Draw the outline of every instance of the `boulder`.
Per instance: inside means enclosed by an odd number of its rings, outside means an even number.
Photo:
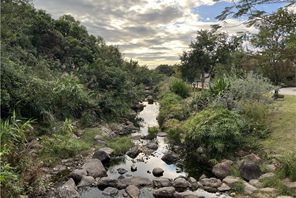
[[[58,189],[59,195],[62,198],[70,198],[68,197],[75,198],[79,198],[80,196],[78,192],[77,193],[77,188],[73,179],[71,178]]]
[[[147,98],[148,104],[153,104],[154,102],[153,96],[149,95]]]
[[[196,190],[198,187],[198,183],[196,179],[192,177],[190,177],[189,176],[188,181],[190,184],[190,189],[192,190]]]
[[[259,167],[258,163],[248,160],[243,160],[239,168],[241,177],[243,177],[245,180],[250,181],[252,179],[258,179],[261,174],[260,165]]]
[[[154,197],[159,198],[169,198],[173,197],[175,192],[175,188],[173,187],[164,187],[162,188],[161,188],[153,190],[153,193]]]
[[[253,153],[250,154],[243,157],[243,161],[251,161],[257,164],[258,165],[260,165],[262,161],[262,159],[257,155]]]
[[[177,162],[179,158],[178,155],[170,151],[168,152],[166,154],[165,153],[161,159],[165,162],[165,163],[170,164]]]
[[[238,177],[230,176],[228,176],[224,178],[223,181],[223,182],[229,186],[229,187],[234,188],[236,184],[237,183],[241,181],[242,180]]]
[[[132,198],[139,198],[140,194],[140,191],[138,187],[134,185],[129,185],[129,187],[128,185],[126,189],[125,189],[127,194]]]
[[[185,191],[190,185],[190,184],[186,179],[182,178],[178,178],[173,181],[173,185],[177,191]]]
[[[82,167],[82,168],[86,170],[88,175],[94,177],[94,178],[99,177],[103,177],[107,176],[107,173],[103,165],[100,160],[96,159],[91,159],[87,161]]]
[[[138,187],[141,187],[152,186],[152,181],[149,179],[144,177],[134,176],[135,177],[120,179],[119,181],[122,186],[134,185]]]
[[[92,157],[93,159],[97,159],[101,161],[103,163],[107,163],[110,159],[110,157],[108,153],[102,150],[99,150],[95,151]]]
[[[108,187],[104,189],[103,194],[109,196],[113,197],[117,195],[118,193],[118,189],[112,187]]]
[[[148,149],[157,150],[158,149],[158,145],[157,144],[152,142],[153,143],[148,143],[147,146]]]
[[[122,168],[118,168],[117,171],[120,175],[122,175],[128,172],[126,169]]]
[[[250,183],[253,187],[254,186],[258,188],[262,188],[263,186],[263,184],[257,179],[253,179],[249,181],[249,185]]]
[[[212,172],[216,177],[220,179],[224,179],[225,177],[230,175],[231,169],[231,165],[234,163],[230,160],[223,160],[223,161],[217,164],[213,167]]]
[[[100,188],[112,187],[117,188],[118,184],[118,180],[107,177],[104,177],[100,178],[97,182],[97,186]]]
[[[210,178],[204,178],[200,180],[200,183],[205,187],[215,188],[219,188],[222,184],[221,180],[216,178],[212,178],[214,177]]]
[[[264,188],[262,188],[261,187],[260,192],[263,192],[271,195],[275,195],[277,193],[277,189],[268,187]]]
[[[107,147],[102,147],[104,148],[101,148],[98,150],[106,152],[109,156],[112,156],[114,152],[115,151],[111,148]]]
[[[244,184],[244,193],[250,195],[254,193],[254,192],[258,190],[257,188],[246,182],[242,183]]]
[[[163,175],[164,171],[163,169],[159,168],[154,168],[152,172],[155,177],[159,177]]]
[[[275,174],[271,172],[270,173],[266,173],[260,176],[259,179],[260,180],[266,179],[267,178],[271,178],[275,176]]]
[[[134,146],[136,147],[133,147],[126,153],[129,157],[134,158],[136,158],[140,152],[139,148],[137,147],[139,146]]]
[[[77,185],[81,180],[82,178],[82,176],[86,176],[87,175],[87,171],[84,169],[76,169],[74,170],[70,173],[69,177],[73,179]]]
[[[77,186],[79,187],[90,186],[94,184],[95,183],[95,179],[91,176],[83,176],[81,180]]]
[[[153,187],[158,188],[164,187],[168,187],[172,185],[172,183],[171,179],[167,178],[157,178],[153,180]]]

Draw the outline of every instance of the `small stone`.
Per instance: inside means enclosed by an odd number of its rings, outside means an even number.
[[[118,168],[117,171],[120,175],[122,175],[128,172],[126,169],[122,168]]]
[[[266,179],[267,178],[271,178],[275,176],[275,174],[271,172],[270,173],[266,173],[260,176],[259,179],[260,180]]]
[[[165,178],[157,178],[153,180],[153,187],[158,188],[164,187],[168,187],[171,186],[172,182],[171,184],[171,179]]]
[[[218,186],[218,191],[223,192],[231,190],[231,189],[227,184],[223,183],[222,184],[219,188]]]
[[[257,179],[253,179],[249,181],[250,184],[258,188],[262,188],[263,186],[263,184]]]
[[[234,163],[230,160],[223,160],[223,161],[217,164],[213,167],[212,172],[215,176],[221,179],[225,178],[226,176],[230,175],[231,167],[231,165]]]
[[[227,177],[223,179],[223,182],[232,188],[234,188],[236,184],[237,183],[241,181],[242,180],[238,177],[231,176],[227,176]]]
[[[69,198],[67,197],[75,198],[79,198],[80,196],[78,192],[77,193],[77,188],[73,179],[71,177],[67,182],[60,187],[58,191],[59,191],[59,196],[62,198]]]
[[[210,178],[205,178],[200,180],[201,184],[205,187],[217,188],[221,186],[222,184],[221,180],[216,178],[212,178],[214,177]]]
[[[269,172],[274,172],[276,170],[276,166],[273,164],[270,164],[266,165],[266,170]]]
[[[103,194],[109,196],[116,196],[118,193],[118,189],[111,187],[106,187],[108,188],[104,189]]]
[[[94,159],[98,159],[103,163],[105,163],[109,161],[110,160],[110,156],[106,152],[102,150],[99,150],[95,152],[92,157]]]
[[[100,160],[96,159],[91,159],[87,161],[82,167],[82,169],[85,169],[87,171],[88,175],[94,177],[94,178],[98,177],[102,177],[107,176],[107,173],[105,169]]]
[[[182,178],[178,178],[174,180],[173,185],[175,188],[182,191],[187,189],[188,188],[190,184],[189,183],[186,179]]]
[[[155,177],[159,177],[163,175],[164,171],[163,169],[159,168],[154,168],[152,172]]]
[[[134,164],[132,165],[131,166],[131,171],[133,172],[137,171],[137,168],[135,164]]]
[[[148,143],[147,146],[147,148],[154,150],[156,150],[158,147],[159,146],[155,143]]]
[[[112,156],[114,152],[115,151],[111,148],[107,147],[102,147],[104,148],[101,148],[98,150],[106,152],[109,156]]]
[[[126,153],[129,157],[134,158],[136,158],[140,152],[139,148],[137,147],[139,146],[134,146],[136,147],[133,147]]]
[[[82,176],[82,179],[81,180],[77,186],[79,187],[90,186],[94,184],[95,183],[95,179],[91,176]]]
[[[178,155],[172,152],[167,152],[166,155],[165,153],[161,159],[168,164],[171,164],[177,162],[179,158]]]
[[[256,191],[257,191],[257,188],[246,182],[244,182],[244,190],[245,194],[247,194],[251,195],[252,194]]]
[[[82,177],[87,175],[87,173],[85,169],[76,169],[70,173],[69,177],[72,178],[74,178],[72,179],[76,182],[74,183],[79,183],[81,181]]]
[[[261,188],[260,191],[266,193],[273,195],[277,193],[275,192],[278,191],[274,188],[266,187],[268,188]]]

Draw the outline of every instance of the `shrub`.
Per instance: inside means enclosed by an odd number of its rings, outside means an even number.
[[[189,95],[189,91],[190,91],[188,86],[183,80],[179,79],[173,79],[170,85],[170,90],[174,93],[184,98],[188,97]]]
[[[296,152],[291,152],[282,157],[280,160],[282,164],[282,172],[285,177],[289,177],[291,180],[296,181]]]
[[[242,142],[243,143],[242,139],[243,137],[241,131],[244,125],[244,124],[240,117],[237,113],[230,111],[226,109],[221,108],[219,109],[213,109],[205,110],[196,114],[187,120],[184,126],[187,131],[185,139],[185,142],[189,151],[191,152],[198,148],[203,151],[209,159],[226,157],[231,154],[238,148],[243,148]]]
[[[195,94],[191,102],[191,107],[196,111],[200,111],[204,109],[212,102],[213,98],[212,94],[208,91],[206,90],[202,90],[202,91]]]
[[[156,138],[159,131],[159,128],[157,127],[149,127],[148,130],[148,137],[149,139],[153,139]]]
[[[266,118],[268,114],[268,106],[259,102],[253,101],[242,101],[238,103],[238,107],[241,113],[244,115],[249,119],[251,119],[258,122],[263,123],[266,121]]]
[[[116,155],[122,155],[126,153],[134,144],[131,139],[130,137],[124,136],[122,137],[118,137],[110,139],[109,139],[107,144],[110,148],[114,149],[115,156]]]

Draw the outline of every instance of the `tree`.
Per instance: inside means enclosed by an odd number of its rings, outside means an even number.
[[[264,75],[268,77],[276,84],[282,83],[291,73],[295,72],[296,58],[295,56],[296,52],[296,14],[286,9],[280,9],[275,13],[266,17],[266,20],[259,22],[255,24],[259,30],[258,34],[254,35],[253,42],[254,45],[261,50],[260,52],[259,63],[264,74]]]
[[[228,36],[224,33],[218,33],[216,28],[215,28],[211,30],[201,30],[197,32],[196,40],[189,45],[190,49],[188,51],[184,51],[182,56],[180,57],[181,61],[181,72],[183,79],[187,80],[192,82],[197,79],[201,80],[203,85],[205,78],[205,74],[207,73],[211,76],[213,76],[214,67],[218,64],[222,64],[226,67],[231,67],[231,54],[239,48],[241,41],[240,37],[232,36]]]

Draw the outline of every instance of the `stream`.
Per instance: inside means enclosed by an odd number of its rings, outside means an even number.
[[[158,145],[158,149],[148,155],[148,154],[141,153],[134,159],[133,159],[126,155],[122,157],[111,160],[107,173],[109,178],[113,178],[116,179],[124,177],[128,177],[137,176],[148,178],[152,180],[156,178],[152,173],[153,168],[160,168],[164,170],[163,177],[173,179],[179,176],[188,176],[188,174],[174,164],[167,165],[161,158],[164,154],[169,148],[168,142],[166,137],[162,133],[154,140]],[[138,113],[138,117],[143,120],[141,124],[140,131],[132,134],[135,145],[142,146],[152,141],[139,138],[144,136],[148,134],[148,127],[158,126],[157,117],[159,113],[159,103],[155,102],[151,104],[144,102],[145,107],[142,111]],[[80,189],[81,198],[96,198],[100,197],[105,198],[110,198],[110,196],[105,196],[99,188],[91,187],[87,187],[89,188]],[[140,198],[153,198],[152,192],[152,188],[141,188],[141,193]],[[199,189],[198,191],[205,197],[216,197],[215,194],[209,193],[205,191]],[[117,170],[118,168],[122,168],[128,171],[120,176]],[[125,190],[120,190],[116,197],[123,197]],[[137,168],[137,170],[133,172],[131,170],[131,166],[134,164]]]

